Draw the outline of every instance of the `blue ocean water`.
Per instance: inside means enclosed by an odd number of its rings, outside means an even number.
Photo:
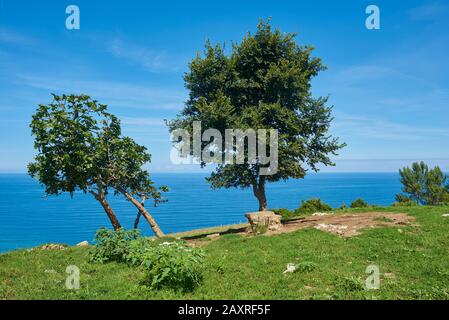
[[[68,195],[45,198],[42,187],[35,181],[25,174],[0,174],[0,252],[21,248],[27,248],[48,242],[66,243],[72,245],[84,240],[91,241],[96,230],[102,227],[110,227],[110,223],[100,204],[89,195],[78,193],[72,198]],[[148,207],[165,233],[184,231],[199,228],[244,222],[244,212],[257,211],[259,205],[250,190],[230,189],[212,190],[205,180],[206,174],[152,174],[153,180],[159,185],[168,185],[171,191],[165,196],[170,200],[154,209],[148,202]],[[381,205],[388,205],[394,202],[395,195],[401,189],[398,174],[394,173],[319,173],[308,175],[305,179],[274,183],[267,185],[268,207],[273,208],[285,207],[291,209],[297,208],[301,201],[317,196],[336,208],[343,203],[349,204],[356,198],[361,197],[370,203]],[[136,214],[136,209],[123,198],[110,196],[109,200],[123,226],[128,229],[132,227]],[[140,225],[148,235],[152,233],[143,218]]]

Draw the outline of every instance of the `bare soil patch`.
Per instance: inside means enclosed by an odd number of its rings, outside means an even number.
[[[397,227],[415,225],[415,218],[404,213],[376,212],[364,212],[362,213],[338,214],[321,214],[292,220],[284,222],[281,229],[273,231],[268,231],[262,235],[269,236],[292,232],[307,228],[315,228],[322,231],[331,233],[338,236],[347,238],[360,234],[363,229],[381,227]],[[215,240],[219,239],[221,235],[233,233],[244,236],[253,235],[247,231],[250,224],[243,224],[211,234],[209,233],[182,237],[193,245],[203,245],[207,242],[203,240]]]
[[[414,217],[408,215],[403,213],[373,212],[364,212],[366,213],[350,214],[333,214],[318,216],[312,216],[300,219],[285,222],[281,230],[267,232],[267,235],[272,235],[290,232],[311,227],[343,237],[351,237],[360,234],[361,229],[380,227],[384,227],[405,226],[410,225],[415,221]]]

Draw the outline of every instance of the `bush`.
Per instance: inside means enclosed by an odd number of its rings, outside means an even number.
[[[395,206],[406,206],[408,207],[415,206],[418,204],[410,198],[402,194],[398,194],[397,196],[396,194],[396,202],[392,205]]]
[[[333,211],[332,207],[326,204],[319,199],[318,198],[314,198],[306,201],[302,201],[301,205],[298,209],[294,210],[296,215],[305,214],[310,214],[318,212],[322,212]]]
[[[351,203],[350,208],[366,208],[371,206],[366,202],[366,201],[361,198],[360,198],[358,199],[357,199]]]
[[[139,266],[145,268],[147,280],[152,288],[157,289],[164,287],[168,287],[174,289],[181,289],[185,291],[191,291],[200,283],[202,276],[200,266],[202,265],[204,254],[202,250],[197,248],[192,248],[185,244],[180,242],[169,242],[165,239],[156,240],[140,237],[140,232],[137,230],[122,230],[114,231],[106,229],[101,229],[97,231],[95,238],[95,245],[90,253],[91,254],[90,261],[95,262],[104,263],[113,261],[125,263],[131,266]]]
[[[305,261],[303,262],[302,262],[297,265],[296,266],[296,271],[302,272],[303,273],[307,272],[311,272],[315,270],[317,267],[317,265],[313,262]]]
[[[286,220],[294,218],[296,216],[295,212],[285,208],[280,208],[278,209],[274,209],[270,210],[272,211],[276,214],[281,216],[282,218],[282,220]]]
[[[126,230],[122,229],[115,231],[103,228],[96,232],[94,241],[95,245],[90,253],[91,254],[90,259],[93,262],[97,262],[102,263],[114,261],[119,262],[125,262],[127,256],[130,252],[130,243],[140,236],[140,231],[136,229],[130,230]]]
[[[361,279],[353,277],[344,277],[338,281],[337,286],[341,289],[346,292],[351,292],[364,291],[365,289],[365,285],[363,281]]]
[[[164,242],[146,251],[143,258],[143,264],[147,270],[147,275],[149,283],[152,288],[158,289],[165,287],[176,289],[181,289],[184,291],[190,291],[200,284],[202,278],[201,267],[204,258],[204,254],[202,250],[198,248],[192,248],[178,242]]]

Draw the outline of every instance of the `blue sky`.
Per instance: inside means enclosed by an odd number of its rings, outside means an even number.
[[[334,105],[335,120],[332,132],[348,144],[335,160],[338,165],[325,171],[393,171],[415,160],[423,160],[449,171],[449,31],[449,4],[442,1],[260,1],[99,1],[46,1],[0,0],[0,172],[25,172],[27,163],[34,157],[33,143],[28,125],[37,104],[51,102],[50,93],[86,93],[106,104],[122,119],[125,133],[148,147],[153,155],[151,170],[159,172],[198,171],[198,166],[173,166],[169,159],[170,145],[168,132],[162,120],[173,118],[182,107],[187,95],[182,78],[188,63],[203,46],[206,39],[216,42],[240,41],[246,31],[254,31],[259,19],[272,17],[272,24],[286,32],[298,32],[298,43],[314,45],[315,55],[321,57],[329,68],[314,80],[313,91],[316,95],[330,95],[330,103]],[[65,8],[72,3],[78,5],[81,12],[81,29],[68,31],[65,27]],[[365,29],[365,9],[371,3],[380,7],[381,30]]]

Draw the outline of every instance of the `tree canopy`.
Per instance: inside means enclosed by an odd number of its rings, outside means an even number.
[[[401,203],[411,200],[417,204],[428,205],[438,205],[444,203],[449,203],[449,190],[448,177],[438,166],[431,169],[429,169],[428,165],[423,162],[414,162],[411,167],[406,167],[399,170],[400,178],[403,187],[402,191],[407,195],[399,194],[396,196],[396,200]]]
[[[143,214],[151,226],[156,235],[161,236],[162,232],[148,212],[135,197],[161,199],[161,190],[155,188],[149,176],[149,172],[142,167],[150,161],[151,157],[146,148],[137,144],[132,138],[122,136],[120,123],[119,119],[107,111],[107,106],[99,103],[86,95],[53,95],[53,102],[47,105],[40,105],[32,120],[30,127],[35,138],[35,147],[37,151],[36,160],[28,165],[29,174],[45,186],[45,192],[49,195],[57,195],[64,192],[69,192],[72,196],[76,190],[92,194],[102,205],[115,229],[122,228],[117,217],[107,201],[106,196],[111,188],[116,194],[121,193],[138,208],[139,213]]]
[[[331,107],[327,106],[327,97],[313,97],[311,90],[311,80],[325,69],[321,59],[312,56],[313,47],[299,46],[295,40],[295,34],[273,30],[269,22],[260,21],[255,34],[248,33],[240,43],[233,43],[231,52],[227,55],[224,45],[206,43],[204,54],[199,54],[189,63],[189,69],[184,78],[186,87],[189,91],[189,98],[184,108],[177,118],[169,122],[170,132],[182,128],[192,132],[192,121],[201,121],[203,132],[209,128],[216,128],[224,137],[226,128],[239,129],[278,129],[278,165],[276,173],[271,175],[261,175],[259,169],[268,165],[246,161],[242,164],[225,163],[226,153],[231,151],[220,145],[222,163],[218,164],[208,180],[214,188],[225,188],[236,187],[243,188],[252,187],[255,195],[259,201],[259,210],[266,209],[265,183],[293,178],[303,178],[309,169],[317,171],[319,165],[333,165],[329,155],[335,155],[344,145],[328,133],[332,119]],[[204,141],[203,147],[213,142]],[[202,165],[207,164],[201,158]]]

